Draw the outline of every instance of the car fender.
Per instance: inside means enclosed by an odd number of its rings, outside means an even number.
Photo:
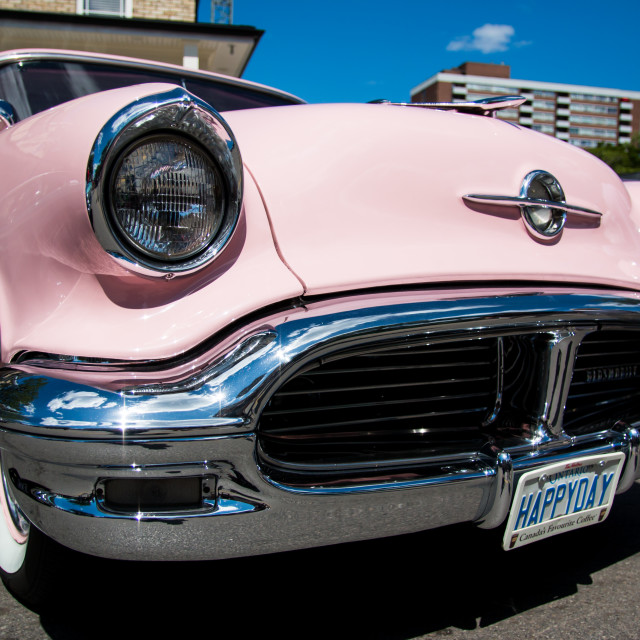
[[[0,214],[0,325],[3,361],[8,361],[21,350],[112,359],[160,359],[188,350],[248,312],[300,294],[302,286],[282,262],[277,253],[259,192],[247,175],[241,218],[229,244],[212,263],[192,274],[171,279],[144,277],[122,267],[105,252],[92,231],[85,195],[88,157],[101,128],[116,112],[136,100],[176,88],[171,85],[149,84],[114,90],[81,98],[33,116],[0,133],[0,161],[5,168],[0,176],[0,188],[4,196]]]

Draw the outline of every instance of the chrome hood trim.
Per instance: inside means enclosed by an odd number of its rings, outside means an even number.
[[[398,106],[455,111],[461,113],[465,113],[492,117],[496,117],[498,111],[504,109],[517,107],[526,102],[527,98],[522,96],[511,95],[507,96],[498,96],[485,98],[474,101],[446,102],[398,103],[385,100],[376,100],[371,102],[375,104],[385,104],[393,106]]]

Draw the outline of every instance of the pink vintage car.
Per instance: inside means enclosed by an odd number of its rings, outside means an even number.
[[[251,83],[159,64],[71,52],[19,51],[0,55],[2,202],[0,213],[1,467],[0,567],[5,584],[28,602],[42,599],[57,541],[73,549],[110,558],[160,560],[225,558],[406,533],[465,521],[503,530],[505,550],[604,520],[616,494],[630,488],[638,473],[640,402],[640,190],[581,149],[490,116],[524,98],[469,104],[411,106],[391,104],[308,105],[293,96]]]

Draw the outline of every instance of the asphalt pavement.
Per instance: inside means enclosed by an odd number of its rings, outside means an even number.
[[[611,514],[606,522],[506,553],[500,550],[498,536],[466,525],[412,535],[269,556],[212,562],[159,564],[109,561],[72,554],[55,603],[46,611],[29,611],[3,589],[0,593],[0,640],[77,640],[167,638],[207,638],[348,639],[410,640],[419,638],[482,639],[640,639],[640,484],[627,493],[617,497]]]

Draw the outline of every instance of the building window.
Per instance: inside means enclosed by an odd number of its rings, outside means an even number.
[[[553,125],[541,124],[534,124],[530,127],[535,131],[536,131],[547,134],[553,134],[555,130]]]
[[[496,96],[495,94],[491,93],[467,93],[466,98],[467,101],[472,101],[489,98],[494,97],[503,97],[501,96]]]
[[[616,139],[618,135],[617,130],[606,129],[591,127],[570,127],[568,132],[572,135],[601,137],[600,138]]]
[[[77,13],[87,15],[105,16],[126,17],[132,17],[132,0],[76,0]]]
[[[581,147],[586,148],[595,148],[598,144],[598,140],[580,139],[569,139],[570,144]]]
[[[534,100],[533,105],[534,109],[550,109],[554,110],[556,105],[555,106],[555,101],[547,100]]]
[[[503,119],[512,119],[517,120],[519,116],[519,113],[517,109],[503,109],[496,112],[497,117]]]
[[[603,96],[588,94],[571,93],[570,96],[572,100],[576,99],[578,100],[598,102],[607,103],[617,103],[618,99],[614,97],[608,96]]]
[[[467,88],[472,91],[481,91],[499,94],[508,94],[513,93],[513,90],[503,86],[487,84],[467,83]]]
[[[207,23],[228,24],[233,24],[233,0],[196,0],[197,9],[196,10],[197,22]]]
[[[609,107],[602,105],[592,105],[588,104],[572,103],[570,106],[571,112],[591,113],[602,114],[617,114],[618,112],[617,107]]]
[[[467,93],[466,98],[467,101],[474,101],[487,98],[488,97],[492,97],[491,94]]]
[[[555,114],[552,112],[533,112],[533,119],[537,121],[550,122],[555,121]]]
[[[615,118],[603,116],[596,116],[576,115],[572,114],[569,119],[571,123],[580,124],[596,125],[609,126],[617,126],[617,119]]]

